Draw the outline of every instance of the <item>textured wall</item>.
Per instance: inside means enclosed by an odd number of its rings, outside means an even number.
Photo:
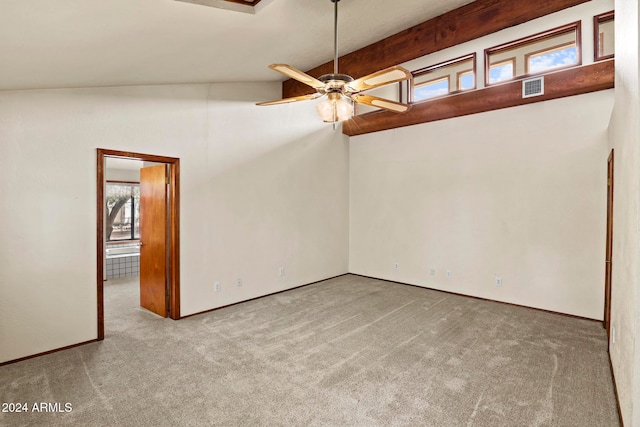
[[[96,147],[177,157],[181,158],[181,313],[186,315],[348,272],[348,155],[346,139],[316,118],[313,105],[255,107],[255,101],[279,98],[279,84],[229,84],[126,87],[13,92],[0,93],[0,215],[3,231],[0,246],[0,362],[54,349],[96,338],[96,159]],[[214,293],[214,281],[222,281],[222,292]],[[240,289],[232,283],[240,276],[245,283]],[[285,277],[278,277],[279,266],[287,268]]]
[[[613,102],[613,91],[588,95],[360,136],[351,140],[350,201],[350,271],[398,280],[599,319],[603,316],[604,203],[607,130]],[[484,49],[580,20],[582,24],[583,65],[593,63],[593,16],[614,9],[614,0],[600,0],[586,3],[446,49],[403,64],[412,71],[476,51],[478,87],[484,87]],[[501,288],[495,286],[496,275],[505,281]],[[447,269],[452,271],[453,278],[445,278]],[[398,272],[393,268],[396,261],[401,264]]]
[[[350,142],[350,272],[602,320],[603,308],[607,137],[606,133],[613,102],[612,90],[355,137]],[[496,286],[496,276],[503,280],[502,287]],[[445,277],[448,269],[453,277]]]
[[[640,277],[639,245],[640,235],[638,227],[640,220],[640,121],[638,39],[638,4],[636,0],[616,0],[616,43],[615,52],[616,58],[615,105],[612,116],[609,137],[611,146],[615,149],[614,204],[614,234],[612,268],[612,313],[611,326],[616,329],[616,344],[611,344],[610,353],[615,374],[625,425],[640,425],[639,397],[640,386],[639,373],[640,352],[636,350],[640,296],[637,290]]]

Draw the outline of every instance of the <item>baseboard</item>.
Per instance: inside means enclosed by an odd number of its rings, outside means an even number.
[[[402,282],[353,273],[348,273],[348,274],[365,278],[384,281],[409,286],[450,294],[484,301],[488,301],[507,305],[517,307],[525,308],[538,311],[565,316],[568,317],[602,323],[604,321],[596,319],[570,314],[523,305],[501,301],[470,295],[459,293],[438,289]]]
[[[179,319],[183,319],[204,314],[209,313],[225,308],[233,306],[247,302],[256,300],[260,299],[297,289],[315,284],[347,275],[352,273],[345,273],[342,274],[315,281],[307,284],[299,285],[294,287],[260,296],[230,304],[206,310],[183,316]]]
[[[88,344],[101,341],[102,340],[96,339],[87,341],[39,353],[4,362],[0,362],[0,367],[38,357],[61,351]],[[231,306],[277,294],[291,290],[300,288],[314,284],[346,275],[350,273],[345,273],[340,275],[335,276],[305,284],[288,289],[280,291],[243,301],[209,310],[192,314],[185,316],[179,318],[182,319],[210,312]]]
[[[619,396],[617,386],[615,375],[611,358],[611,354],[612,353],[608,352],[608,357],[611,373],[614,389],[617,407],[619,417],[620,427],[624,427],[624,422],[622,414]]]
[[[356,276],[409,286],[471,298],[524,308],[586,320],[600,322],[599,320],[553,311],[495,300],[437,289],[406,283],[369,276],[353,273],[345,273],[339,275],[330,277],[284,290],[275,292],[246,300],[199,312],[180,317],[182,319],[208,313],[239,304],[259,299],[308,286],[325,281],[348,275]],[[0,362],[0,366],[16,363],[33,358],[42,356],[99,341],[98,339],[87,341],[63,347],[5,362]],[[621,424],[622,425],[622,418],[615,380],[613,373],[610,357],[609,358],[618,408]]]
[[[3,366],[16,363],[38,357],[43,356],[65,350],[100,341],[97,339],[93,339],[95,340],[91,340],[55,349],[43,352],[4,362],[0,362],[0,367]]]

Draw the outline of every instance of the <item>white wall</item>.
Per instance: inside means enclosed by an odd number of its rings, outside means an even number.
[[[233,84],[155,86],[8,92],[0,92],[0,221],[3,230],[0,247],[0,362],[54,349],[96,338],[96,147],[177,157],[181,158],[181,314],[187,315],[348,272],[348,154],[346,138],[317,119],[313,103],[258,107],[253,103],[280,97],[280,84],[241,83]],[[215,294],[212,283],[222,281],[222,292]],[[245,284],[239,289],[232,283],[240,276]],[[286,267],[286,276],[278,277],[278,267]]]
[[[106,160],[107,166],[105,170],[105,179],[108,181],[117,181],[136,182],[140,182],[140,174],[139,169],[135,170],[125,169],[112,168],[108,167],[109,160],[112,160],[108,158]]]
[[[350,271],[356,273],[598,319],[603,318],[604,230],[606,183],[607,130],[613,102],[613,90],[360,136],[352,139],[350,145]],[[580,20],[582,24],[583,65],[593,63],[593,16],[614,9],[614,0],[598,0],[581,4],[402,64],[411,71],[476,52],[478,88],[484,87],[484,49]],[[496,277],[502,278],[503,287],[496,287]],[[452,271],[452,278],[446,278],[446,270]]]
[[[636,348],[640,317],[640,295],[637,290],[640,280],[640,233],[638,229],[640,222],[640,121],[638,35],[640,17],[637,0],[616,0],[616,39],[615,54],[616,58],[615,105],[611,120],[609,136],[611,145],[615,150],[613,246],[612,273],[612,313],[611,326],[616,329],[616,342],[610,344],[610,354],[615,376],[625,425],[640,426],[640,353]]]
[[[355,137],[350,141],[350,272],[370,276],[597,319],[603,316],[607,132],[613,101],[613,90],[583,95]],[[495,286],[496,275],[503,279],[503,287]],[[452,278],[446,278],[446,270],[452,271]]]

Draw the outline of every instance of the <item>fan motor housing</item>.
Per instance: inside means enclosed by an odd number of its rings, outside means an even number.
[[[343,87],[350,82],[354,81],[353,77],[345,74],[324,74],[317,79],[326,84],[328,89],[339,89]]]

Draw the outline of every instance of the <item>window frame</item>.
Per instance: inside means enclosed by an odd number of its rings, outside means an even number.
[[[488,48],[484,49],[485,69],[485,87],[488,87],[503,83],[524,79],[533,76],[540,75],[582,65],[582,29],[581,20],[554,28],[512,41]],[[521,75],[517,75],[517,61],[514,61],[514,78],[498,82],[490,83],[489,73],[490,71],[490,57],[492,55],[512,50],[552,38],[575,31],[576,37],[575,41],[576,49],[576,63],[563,66],[556,67],[552,69],[534,73],[530,73],[526,72]],[[528,65],[525,63],[525,70],[528,70]],[[525,53],[525,59],[529,53]]]
[[[477,66],[476,54],[475,52],[432,65],[413,71],[408,90],[409,94],[408,99],[410,103],[418,103],[427,101],[458,93],[476,89],[477,87]],[[450,76],[445,77],[441,77],[423,82],[416,86],[415,82],[415,78],[432,72],[439,69],[444,68],[459,63],[468,61],[469,60],[473,61],[471,69],[463,72],[472,72],[474,76],[474,84],[473,88],[467,89],[461,89],[451,90],[451,80]],[[438,96],[416,101],[414,95],[414,90],[419,87],[431,82],[439,80],[443,80],[446,78],[448,81],[448,93]],[[460,82],[457,78],[456,83]],[[457,76],[462,72],[458,72]],[[460,87],[458,83],[456,87]]]
[[[136,231],[135,222],[136,218],[135,211],[136,206],[134,197],[132,194],[131,199],[131,207],[130,205],[131,213],[131,237],[126,239],[107,239],[105,234],[105,244],[110,245],[121,243],[138,241],[141,239],[135,237]],[[138,186],[140,189],[140,182],[133,181],[115,180],[105,180],[105,199],[108,192],[107,186],[111,184],[114,185],[121,185]],[[138,235],[139,233],[139,226],[138,228]],[[106,201],[105,204],[106,207]]]
[[[440,97],[449,95],[451,92],[451,80],[449,75],[440,77],[425,81],[416,86],[417,85],[412,86],[411,94],[412,102],[420,102],[427,101],[433,99],[440,98]],[[418,100],[415,100],[415,90],[432,84],[436,84],[445,81],[447,82],[447,93]]]
[[[599,28],[601,23],[615,20],[615,10],[610,11],[594,16],[593,26],[594,24],[594,62],[596,62],[615,58],[615,53],[607,55],[600,55],[600,47],[601,45]]]
[[[461,88],[462,86],[462,79],[465,75],[470,74],[474,77],[473,80],[473,86],[467,89],[460,89],[458,90],[459,92],[473,90],[477,88],[477,84],[476,73],[474,69],[470,69],[472,70],[462,71],[458,72],[456,76],[457,83],[457,87]]]
[[[540,54],[552,53],[556,51],[561,51],[575,44],[570,42],[562,44],[552,47],[543,49],[525,54],[524,58],[525,60],[525,75],[533,75],[554,71],[558,69],[564,68],[567,66],[559,66],[548,69],[540,72],[532,73],[530,69],[530,61],[531,57],[536,56],[543,56]],[[570,66],[574,66],[577,64],[573,64]]]
[[[491,83],[491,85],[500,84],[500,83],[513,81],[516,77],[516,56],[507,58],[493,64],[493,66],[502,66],[507,63],[511,63],[513,72],[511,78]],[[486,75],[486,79],[484,80],[490,81],[490,77],[491,65],[487,68]]]

